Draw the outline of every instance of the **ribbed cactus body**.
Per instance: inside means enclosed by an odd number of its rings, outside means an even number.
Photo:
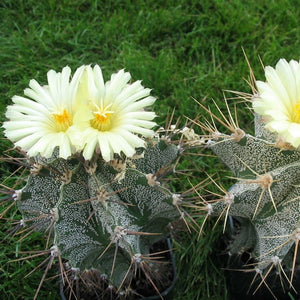
[[[17,203],[23,217],[22,222],[26,225],[32,225],[36,229],[50,235],[52,246],[62,258],[67,259],[71,267],[81,270],[97,269],[103,274],[110,276],[110,283],[117,286],[122,283],[134,260],[139,261],[139,256],[149,254],[150,248],[153,243],[166,235],[167,231],[167,225],[179,216],[178,211],[173,204],[173,193],[165,187],[161,180],[167,174],[180,153],[178,147],[164,140],[155,138],[149,141],[146,148],[138,149],[136,156],[132,158],[114,160],[106,163],[99,155],[95,155],[91,161],[85,161],[80,156],[67,160],[61,158],[53,157],[47,161],[41,160],[32,165],[31,174],[26,185],[19,194]]]
[[[237,180],[221,201],[214,202],[212,210],[215,215],[225,214],[239,218],[243,218],[241,230],[236,236],[228,248],[231,253],[242,253],[246,251],[251,251],[253,257],[257,262],[257,268],[264,271],[270,264],[275,265],[285,259],[288,264],[288,268],[292,268],[292,260],[287,260],[286,255],[294,244],[299,242],[300,208],[300,151],[280,148],[274,144],[274,136],[264,128],[260,118],[255,117],[255,136],[245,134],[242,138],[237,140],[232,136],[221,135],[219,140],[210,141],[208,145],[226,165],[230,168]]]

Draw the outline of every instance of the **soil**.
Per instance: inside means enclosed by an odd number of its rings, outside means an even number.
[[[164,295],[175,279],[175,268],[173,258],[168,245],[167,240],[161,240],[153,245],[150,252],[155,258],[155,253],[159,253],[156,260],[151,261],[151,277],[145,275],[143,271],[140,269],[136,272],[136,276],[132,279],[129,286],[125,286],[125,290],[118,292],[108,284],[107,278],[103,278],[100,272],[95,270],[88,271],[81,273],[76,279],[70,272],[66,272],[71,276],[67,280],[71,283],[66,285],[62,288],[62,300],[121,300],[149,299],[157,299],[151,297],[156,295],[158,299],[164,299],[162,295]],[[71,284],[72,289],[70,287]]]

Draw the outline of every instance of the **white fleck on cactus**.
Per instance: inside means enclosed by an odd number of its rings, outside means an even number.
[[[167,175],[174,170],[178,160],[183,151],[182,143],[187,132],[170,126],[160,134],[153,131],[155,113],[144,109],[155,102],[155,98],[149,95],[151,89],[145,89],[139,81],[129,84],[130,74],[122,70],[111,76],[111,80],[104,83],[100,67],[85,66],[78,68],[70,82],[70,70],[67,66],[59,74],[52,70],[48,72],[48,86],[41,86],[34,80],[30,80],[30,89],[25,89],[25,95],[32,99],[17,96],[13,98],[14,104],[8,107],[6,117],[10,120],[4,121],[5,135],[21,149],[24,159],[11,157],[10,161],[24,166],[30,171],[24,187],[18,190],[8,187],[4,193],[11,195],[3,199],[14,201],[0,216],[1,218],[11,206],[15,203],[23,216],[17,227],[22,229],[26,237],[35,230],[46,234],[46,249],[43,253],[50,256],[45,275],[55,260],[58,260],[62,275],[66,275],[64,262],[67,261],[69,269],[77,279],[81,273],[87,276],[98,272],[102,278],[107,278],[108,288],[114,287],[119,291],[129,291],[132,281],[139,269],[154,287],[157,293],[156,280],[152,277],[157,266],[151,248],[155,242],[169,235],[168,224],[182,217],[181,206],[184,197],[172,192],[164,181]],[[181,138],[176,141],[172,140],[173,134],[180,134]],[[45,276],[44,275],[34,297],[36,298]],[[181,201],[173,201],[178,197]]]
[[[51,259],[51,265],[55,258],[67,260],[69,267],[76,271],[97,270],[102,274],[108,274],[109,283],[113,286],[127,288],[136,269],[155,268],[155,263],[149,260],[150,249],[153,244],[169,234],[168,225],[182,216],[178,211],[183,199],[174,202],[174,198],[181,197],[167,188],[163,181],[173,168],[176,161],[180,154],[180,147],[163,139],[154,138],[147,141],[147,147],[138,149],[136,157],[130,158],[123,158],[119,157],[109,162],[103,160],[100,155],[95,154],[91,161],[85,161],[81,155],[76,155],[67,160],[54,155],[46,160],[41,158],[28,159],[27,163],[31,173],[28,178],[26,184],[22,189],[14,191],[12,198],[23,216],[19,224],[28,232],[35,230],[45,233],[47,238],[47,246]]]
[[[250,252],[251,265],[247,267],[253,270],[255,279],[259,278],[260,282],[255,292],[264,284],[270,290],[266,279],[274,270],[279,275],[279,279],[287,282],[286,288],[291,288],[295,282],[294,278],[297,261],[300,236],[299,232],[300,220],[300,150],[292,146],[287,140],[296,146],[297,138],[290,136],[294,133],[291,126],[300,127],[294,114],[299,114],[297,100],[286,98],[284,104],[287,110],[290,100],[292,117],[290,128],[285,127],[283,132],[278,125],[289,121],[272,121],[272,111],[275,119],[280,113],[275,114],[276,109],[284,112],[284,108],[277,107],[279,99],[273,102],[274,107],[270,107],[276,89],[282,88],[285,94],[292,94],[289,90],[283,74],[277,74],[281,81],[275,85],[266,86],[257,81],[258,91],[253,84],[254,96],[242,94],[245,100],[252,102],[259,108],[259,112],[266,111],[266,115],[260,115],[256,112],[254,120],[255,130],[254,136],[240,129],[230,111],[225,100],[229,116],[225,117],[224,113],[217,107],[218,113],[214,114],[212,110],[200,105],[214,119],[213,124],[203,122],[198,124],[205,132],[203,136],[206,140],[206,147],[212,150],[217,156],[233,172],[233,177],[237,180],[235,184],[226,190],[212,179],[213,183],[223,192],[217,199],[203,201],[203,210],[210,216],[226,217],[225,226],[228,218],[234,218],[239,230],[235,230],[233,239],[228,247],[228,253],[241,255],[246,252]],[[228,135],[217,128],[216,123],[230,131]],[[290,86],[297,85],[294,81],[300,76],[291,78]],[[291,134],[284,140],[284,133]],[[290,68],[285,64],[280,68]],[[263,109],[260,101],[265,101]],[[275,126],[280,133],[276,132]],[[275,73],[280,71],[277,68]],[[273,93],[269,92],[273,88]]]

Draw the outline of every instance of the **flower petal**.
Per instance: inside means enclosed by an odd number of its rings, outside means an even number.
[[[142,86],[140,81],[132,83],[128,83],[131,77],[129,73],[122,70],[115,74],[112,74],[110,80],[104,84],[102,74],[100,67],[96,65],[93,70],[90,66],[86,68],[79,85],[81,90],[87,93],[84,97],[90,100],[89,107],[90,113],[84,112],[82,113],[90,116],[89,120],[81,123],[87,128],[84,130],[82,143],[84,144],[83,155],[86,159],[90,159],[96,149],[100,149],[103,159],[107,161],[113,159],[115,153],[119,155],[122,153],[129,157],[134,155],[136,147],[143,147],[145,143],[143,138],[153,136],[154,133],[152,129],[156,124],[153,120],[157,115],[153,112],[143,110],[154,103],[156,99],[149,95],[151,90]]]
[[[69,157],[73,152],[75,148],[72,144],[71,136],[75,136],[74,131],[78,130],[79,126],[75,126],[71,131],[75,115],[80,107],[76,105],[76,96],[79,80],[83,70],[82,67],[77,70],[71,82],[70,81],[71,71],[69,67],[64,67],[61,73],[51,70],[47,73],[48,85],[43,87],[35,80],[30,80],[28,88],[23,91],[28,98],[18,96],[14,96],[12,100],[14,104],[8,107],[5,115],[9,120],[3,123],[4,132],[6,136],[14,142],[16,146],[21,147],[30,156],[35,156],[39,154],[44,157],[50,157],[57,146],[59,149],[59,156],[65,158]]]
[[[292,60],[288,62],[284,59],[280,59],[276,65],[275,69],[269,66],[268,65],[265,69],[266,82],[256,81],[256,85],[260,96],[254,98],[253,104],[254,111],[260,115],[268,117],[268,121],[266,123],[266,128],[277,133],[279,138],[289,143],[295,147],[300,147],[300,69],[299,62]]]

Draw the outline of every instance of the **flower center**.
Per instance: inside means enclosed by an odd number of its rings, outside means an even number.
[[[292,122],[299,123],[300,125],[300,101],[293,107],[292,114]]]
[[[111,104],[105,107],[103,106],[100,107],[95,104],[94,104],[97,109],[97,110],[93,112],[94,116],[94,117],[90,122],[91,126],[95,129],[99,130],[100,131],[109,131],[112,127],[112,120],[114,112],[114,111],[109,110]]]
[[[73,122],[72,118],[68,112],[67,112],[65,108],[62,112],[63,113],[56,114],[52,114],[53,118],[54,119],[57,132],[65,132],[71,125],[72,127]]]

